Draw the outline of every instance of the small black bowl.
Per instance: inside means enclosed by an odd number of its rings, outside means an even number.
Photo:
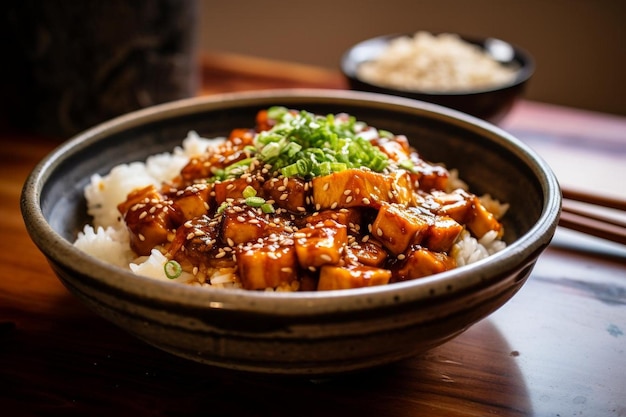
[[[508,113],[516,102],[523,94],[526,86],[534,71],[534,61],[529,53],[518,47],[500,39],[492,38],[476,38],[458,35],[463,41],[479,46],[495,59],[505,65],[517,68],[517,73],[511,82],[493,87],[461,91],[428,91],[406,90],[376,85],[358,78],[358,67],[365,62],[375,60],[388,46],[391,41],[400,37],[411,37],[411,34],[390,34],[369,39],[356,44],[345,52],[341,60],[341,70],[346,78],[351,89],[399,96],[433,103],[455,109],[493,123],[499,123]]]

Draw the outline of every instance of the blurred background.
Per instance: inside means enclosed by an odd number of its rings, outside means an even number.
[[[467,35],[500,37],[525,49],[535,57],[536,71],[526,92],[527,99],[591,110],[626,115],[626,51],[624,45],[626,38],[626,1],[620,0],[342,0],[317,0],[311,3],[285,0],[233,0],[229,1],[199,0],[199,43],[201,50],[220,51],[311,64],[337,70],[342,53],[353,44],[365,39],[383,34],[401,32],[411,33],[421,29],[434,32],[451,31]]]
[[[472,37],[489,36],[501,38],[527,50],[534,57],[536,69],[524,96],[531,100],[626,116],[626,55],[623,44],[626,39],[626,0],[319,0],[308,2],[289,0],[132,0],[83,0],[76,2],[61,0],[7,0],[0,3],[0,37],[6,61],[0,67],[0,121],[7,119],[23,127],[67,136],[102,121],[135,109],[196,94],[201,83],[198,56],[211,59],[211,53],[224,53],[311,65],[338,72],[342,55],[352,45],[368,38],[391,33],[412,34],[419,30],[434,32],[454,32]],[[328,75],[328,71],[311,73]]]

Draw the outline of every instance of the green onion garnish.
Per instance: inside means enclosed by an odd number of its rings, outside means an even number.
[[[220,205],[217,209],[217,213],[220,214],[221,214],[225,211],[229,204],[229,203],[225,201],[220,204]]]
[[[271,214],[275,212],[274,206],[268,203],[265,203],[261,205],[261,210],[266,214]]]
[[[389,163],[388,157],[368,140],[360,136],[364,125],[353,117],[337,119],[334,115],[320,116],[304,111],[295,115],[283,107],[273,107],[268,110],[268,115],[278,122],[271,129],[260,133],[255,137],[256,156],[264,162],[271,165],[287,178],[296,176],[307,178],[338,172],[346,169],[365,167],[378,172],[384,170]],[[377,131],[379,135],[387,137],[392,134],[386,131]]]
[[[407,160],[402,160],[398,165],[399,167],[408,171],[413,171],[415,167],[413,162],[409,159],[405,159]]]
[[[165,263],[164,268],[165,275],[170,279],[175,279],[181,276],[182,272],[182,268],[181,266],[177,261],[173,260],[169,260],[169,261]]]
[[[251,196],[244,199],[247,206],[254,207],[260,207],[264,204],[266,203],[265,199],[255,196]]]
[[[247,198],[256,196],[257,192],[252,186],[245,186],[247,187],[243,190],[242,194],[244,198]]]
[[[276,106],[268,109],[268,117],[277,122],[272,128],[257,134],[252,145],[248,145],[245,149],[248,157],[221,169],[215,169],[209,182],[221,181],[239,177],[259,163],[271,165],[273,170],[287,177],[299,177],[307,179],[353,168],[366,168],[380,173],[389,165],[389,157],[365,137],[379,137],[392,138],[393,134],[384,130],[375,130],[353,117],[337,117],[332,114],[323,116],[304,111],[293,113],[285,107]],[[257,196],[250,194],[243,197],[245,198]]]

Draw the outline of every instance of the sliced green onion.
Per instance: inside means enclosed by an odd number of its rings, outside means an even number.
[[[261,207],[262,205],[266,203],[265,199],[256,196],[253,196],[245,198],[245,202],[248,206],[253,207]]]
[[[175,279],[181,276],[182,272],[182,268],[181,266],[177,261],[173,260],[169,260],[169,261],[165,263],[164,268],[165,275],[170,279]]]
[[[392,139],[394,137],[393,133],[390,132],[386,130],[378,129],[378,133],[380,137]]]
[[[261,210],[264,212],[262,213],[271,214],[275,212],[275,210],[272,204],[266,203],[265,203],[261,205]]]
[[[399,167],[408,171],[413,171],[414,167],[414,163],[409,159],[405,159],[407,160],[402,160],[398,165]]]
[[[281,169],[281,174],[285,177],[294,177],[298,175],[299,174],[298,169],[296,164],[295,163]]]
[[[268,108],[268,117],[276,122],[270,129],[255,134],[253,145],[245,147],[250,157],[226,167],[223,171],[215,172],[215,181],[239,177],[248,170],[252,163],[259,162],[271,165],[272,169],[288,177],[296,177],[309,178],[333,173],[352,168],[367,168],[377,172],[383,171],[389,165],[389,158],[369,140],[362,137],[361,132],[368,127],[366,123],[358,121],[354,116],[347,117],[330,114],[323,116],[305,111],[295,113],[282,106]],[[394,137],[391,132],[379,130],[378,134],[382,137]],[[245,194],[244,198],[257,196]]]
[[[253,187],[248,185],[243,191],[242,194],[244,198],[247,198],[256,196],[257,192]]]
[[[219,214],[221,214],[225,211],[229,204],[229,203],[225,201],[221,203],[217,210],[218,215]]]

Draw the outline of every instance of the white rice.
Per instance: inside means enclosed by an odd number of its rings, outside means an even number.
[[[418,32],[412,37],[406,36],[393,39],[378,59],[362,63],[357,69],[358,77],[373,84],[404,90],[425,91],[449,91],[472,90],[512,82],[517,69],[504,66],[480,48],[463,40],[457,35],[447,33],[436,35],[426,32]]]
[[[85,252],[106,262],[129,269],[139,274],[158,279],[170,280],[165,276],[163,267],[167,259],[157,250],[153,250],[151,256],[138,258],[130,248],[130,240],[128,231],[117,209],[117,205],[125,201],[128,195],[133,189],[150,185],[157,185],[176,176],[187,163],[191,156],[201,154],[209,147],[223,142],[225,138],[208,139],[202,138],[195,132],[191,131],[183,141],[181,147],[177,147],[171,152],[151,156],[144,162],[136,162],[116,166],[105,176],[94,174],[84,192],[87,203],[87,213],[93,217],[93,223],[86,225],[78,235],[74,245]],[[176,280],[182,282],[190,280],[191,275],[183,274]]]
[[[166,281],[173,281],[215,288],[241,288],[240,284],[233,268],[224,268],[213,271],[208,271],[206,281],[202,284],[191,274],[184,272],[178,278],[171,280],[165,275],[164,267],[168,259],[155,247],[149,256],[138,257],[130,248],[130,239],[128,231],[117,209],[118,205],[126,200],[128,194],[134,189],[152,184],[157,185],[178,175],[191,157],[202,153],[209,147],[223,142],[224,138],[208,139],[202,138],[192,131],[184,140],[181,147],[177,147],[170,153],[163,153],[149,157],[145,162],[136,162],[115,166],[106,176],[94,175],[85,190],[88,212],[93,218],[93,223],[86,225],[78,235],[74,245],[83,251],[101,260],[130,270],[139,275]],[[490,231],[478,241],[465,230],[450,251],[459,266],[470,264],[486,257],[504,248],[506,244],[497,238],[497,232]],[[501,217],[508,207],[486,195],[480,199],[490,211]],[[467,187],[459,178],[457,170],[451,170],[450,181],[456,187]],[[277,288],[276,291],[292,291],[298,288]]]

